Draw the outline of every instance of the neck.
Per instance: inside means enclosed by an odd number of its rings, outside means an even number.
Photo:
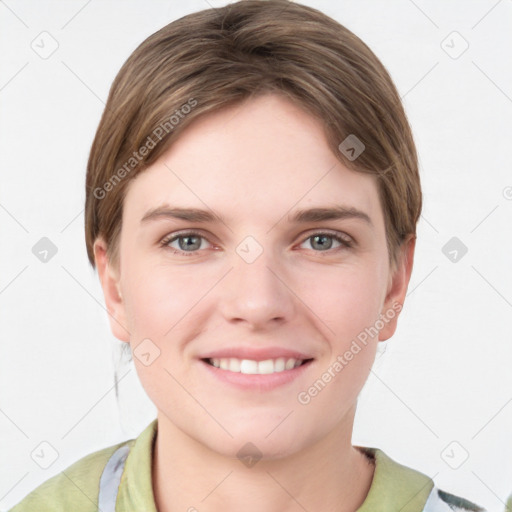
[[[247,512],[265,511],[272,512],[315,510],[322,511],[355,512],[365,500],[371,485],[374,469],[372,462],[360,451],[352,446],[350,439],[355,408],[347,425],[342,426],[314,444],[289,456],[270,460],[262,459],[248,468],[238,460],[217,453],[187,435],[159,413],[157,436],[154,449],[152,475],[156,507],[159,512],[196,511],[205,512],[231,512],[243,510]]]

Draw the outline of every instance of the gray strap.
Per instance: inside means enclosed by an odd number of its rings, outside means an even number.
[[[424,507],[423,512],[454,512],[445,502],[441,500],[439,496],[437,487],[434,486],[429,495]]]
[[[438,492],[438,488],[434,485],[433,489],[429,495],[424,507],[423,512],[454,512],[439,496]]]
[[[123,445],[116,450],[109,459],[101,475],[98,502],[98,508],[100,512],[115,512],[115,508],[118,491],[121,478],[123,472],[126,459],[130,450],[130,445]]]

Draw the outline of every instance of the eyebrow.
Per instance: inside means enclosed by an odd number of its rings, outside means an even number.
[[[358,219],[363,221],[369,225],[373,226],[372,222],[368,214],[353,207],[337,206],[333,207],[321,207],[299,210],[287,216],[288,223],[299,223],[318,222],[331,220],[348,219]],[[162,206],[148,211],[141,220],[141,224],[153,220],[164,218],[172,218],[201,223],[211,223],[220,222],[225,224],[225,218],[210,211],[194,208],[172,208],[168,206]]]
[[[141,220],[141,223],[161,218],[173,218],[185,220],[193,222],[206,223],[220,222],[225,223],[224,218],[210,211],[194,208],[177,208],[179,207],[172,208],[168,206],[163,206],[148,211]]]
[[[335,206],[336,207],[320,208],[315,208],[300,210],[296,211],[292,216],[288,215],[288,222],[295,223],[315,222],[342,219],[358,219],[363,221],[369,225],[373,226],[369,215],[364,212],[353,207]]]

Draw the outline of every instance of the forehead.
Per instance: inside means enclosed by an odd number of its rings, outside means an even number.
[[[375,177],[346,168],[329,148],[321,122],[282,97],[275,95],[266,95],[200,117],[186,128],[157,162],[141,173],[129,184],[124,207],[127,221],[139,222],[148,210],[165,205],[206,209],[215,212],[230,222],[243,218],[274,221],[294,209],[341,205],[364,211],[378,224],[382,219]]]

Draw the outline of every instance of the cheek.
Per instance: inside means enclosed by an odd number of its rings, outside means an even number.
[[[305,287],[301,293],[308,293],[307,302],[315,313],[318,329],[324,333],[326,356],[319,365],[314,379],[309,383],[310,387],[304,390],[305,399],[310,400],[319,411],[329,411],[329,422],[341,421],[348,407],[353,404],[367,379],[375,358],[378,339],[375,326],[380,314],[382,291],[384,280],[377,267],[372,270],[365,266],[359,268],[353,267],[320,275],[308,292]]]
[[[194,311],[210,286],[209,281],[214,281],[213,277],[209,278],[185,266],[171,269],[165,266],[156,264],[147,266],[149,270],[133,267],[130,271],[126,287],[129,299],[126,303],[128,316],[132,325],[132,336],[154,338],[156,344],[163,343],[164,339],[171,337],[185,326],[190,324],[191,320],[194,316]]]
[[[319,320],[325,326],[323,330],[328,338],[341,345],[345,344],[367,327],[374,324],[378,317],[380,312],[383,282],[383,277],[377,267],[372,267],[360,266],[331,268],[326,271],[317,273],[313,280],[310,275],[299,281],[304,283],[297,294],[308,305]]]
[[[131,324],[131,342],[135,367],[141,383],[151,400],[160,408],[164,408],[170,392],[180,395],[180,388],[170,375],[184,374],[188,373],[187,360],[182,353],[188,345],[188,341],[200,334],[200,323],[197,317],[201,310],[201,299],[211,286],[203,274],[201,279],[197,272],[193,272],[183,267],[172,269],[157,264],[147,266],[151,269],[147,271],[136,267],[131,267],[126,284],[129,300],[126,308]],[[177,402],[173,407],[184,407],[189,402],[185,400],[183,404]],[[149,354],[150,362],[144,359],[145,352]]]

